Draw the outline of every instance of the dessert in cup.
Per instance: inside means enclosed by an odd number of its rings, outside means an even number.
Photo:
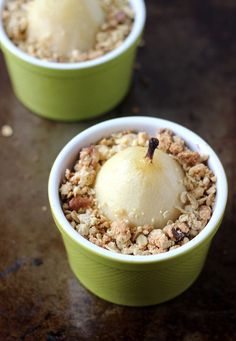
[[[63,0],[59,2],[54,0],[0,0],[0,45],[4,55],[9,72],[15,94],[25,106],[38,115],[51,119],[69,121],[85,119],[99,115],[112,109],[124,98],[130,87],[135,56],[145,23],[145,6],[143,0],[110,0],[109,4],[104,0]]]
[[[173,298],[188,288],[198,276],[203,266],[211,241],[219,226],[222,219],[227,198],[227,182],[223,168],[217,156],[207,143],[188,129],[169,121],[148,117],[127,117],[104,122],[94,126],[81,133],[66,145],[54,163],[49,180],[49,198],[54,219],[63,237],[72,269],[83,285],[97,295],[109,301],[120,304],[135,306],[156,304]]]

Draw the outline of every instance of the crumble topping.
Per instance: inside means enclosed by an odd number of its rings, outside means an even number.
[[[23,51],[34,57],[51,62],[70,63],[84,62],[85,61],[96,59],[120,46],[129,34],[132,28],[134,19],[134,13],[129,4],[129,0],[100,0],[106,17],[105,23],[100,28],[96,35],[96,41],[94,47],[88,51],[73,50],[70,54],[64,55],[60,55],[54,52],[50,48],[50,41],[40,45],[37,41],[28,41],[27,36],[28,21],[27,14],[27,5],[33,0],[7,0],[2,16],[4,27],[8,36],[17,47],[18,47]]]
[[[96,144],[82,149],[72,170],[66,169],[65,177],[60,187],[60,194],[63,210],[67,219],[75,230],[92,243],[114,252],[132,255],[153,255],[175,249],[185,244],[195,237],[206,225],[211,217],[216,195],[216,177],[207,165],[207,157],[189,149],[181,138],[168,129],[161,129],[156,136],[159,140],[159,148],[173,156],[181,165],[185,174],[184,182],[186,190],[179,195],[184,208],[177,207],[181,213],[177,221],[168,221],[163,229],[154,228],[152,225],[132,226],[125,220],[110,221],[99,210],[93,187],[97,173],[103,164],[116,153],[130,146],[140,146],[147,147],[150,136],[145,132],[126,131],[113,134],[100,140]]]

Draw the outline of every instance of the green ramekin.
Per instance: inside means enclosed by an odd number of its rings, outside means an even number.
[[[144,26],[146,14],[144,0],[130,0],[130,3],[135,13],[135,20],[131,33],[120,47],[109,53],[101,57],[91,61],[76,63],[56,63],[40,60],[30,56],[19,49],[11,42],[4,31],[2,24],[2,20],[0,20],[0,45],[4,54],[14,91],[19,100],[28,108],[33,112],[46,118],[63,121],[73,121],[90,118],[101,114],[107,112],[117,105],[125,96],[129,89],[131,81],[134,61],[138,44],[140,40]],[[0,17],[1,19],[5,0],[0,0]]]
[[[104,122],[96,125],[84,131],[71,140],[59,154],[52,168],[49,180],[49,199],[52,212],[55,222],[62,235],[71,268],[76,276],[85,287],[98,296],[108,301],[118,304],[132,306],[145,306],[164,302],[175,297],[187,289],[197,278],[204,264],[211,241],[218,229],[222,220],[227,200],[227,179],[221,163],[216,154],[206,142],[193,132],[177,124],[165,120],[149,117],[125,117]],[[160,128],[168,128],[183,138],[191,149],[205,155],[209,155],[208,164],[217,177],[217,195],[213,214],[207,226],[191,241],[177,249],[161,254],[146,256],[134,256],[115,253],[97,246],[88,241],[73,229],[65,217],[61,207],[59,195],[59,187],[66,168],[71,168],[77,158],[79,150],[114,132],[130,129],[140,131],[145,131],[154,136]]]

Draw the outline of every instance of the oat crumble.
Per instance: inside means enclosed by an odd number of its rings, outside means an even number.
[[[199,154],[189,149],[181,138],[175,135],[169,129],[162,129],[157,135],[159,142],[159,149],[172,155],[181,165],[185,173],[184,183],[186,188],[179,198],[184,205],[180,210],[180,217],[175,221],[168,221],[163,229],[156,229],[151,225],[131,226],[125,221],[109,221],[99,210],[93,187],[97,173],[103,164],[116,153],[130,146],[140,146],[147,147],[150,136],[144,132],[138,132],[126,131],[114,134],[99,141],[94,145],[82,149],[76,162],[73,170],[66,169],[65,178],[60,188],[60,193],[63,210],[67,219],[75,230],[92,243],[114,252],[131,255],[153,255],[175,249],[185,244],[195,237],[206,225],[211,217],[216,195],[216,177],[207,165],[207,156]]]
[[[96,36],[95,46],[87,52],[76,50],[72,51],[69,55],[60,55],[50,50],[50,44],[40,44],[35,41],[28,41],[27,36],[27,28],[28,24],[27,13],[27,5],[33,0],[7,0],[2,17],[5,30],[12,42],[23,51],[34,57],[47,61],[65,63],[71,63],[82,62],[98,58],[111,51],[119,47],[130,33],[133,25],[134,17],[134,13],[129,4],[129,0],[100,0],[105,13],[106,19],[105,23],[100,28]]]

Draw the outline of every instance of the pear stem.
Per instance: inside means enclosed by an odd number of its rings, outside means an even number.
[[[154,154],[155,151],[159,144],[159,140],[156,138],[150,138],[149,143],[148,149],[147,153],[145,157],[146,158],[150,160],[152,162]]]

